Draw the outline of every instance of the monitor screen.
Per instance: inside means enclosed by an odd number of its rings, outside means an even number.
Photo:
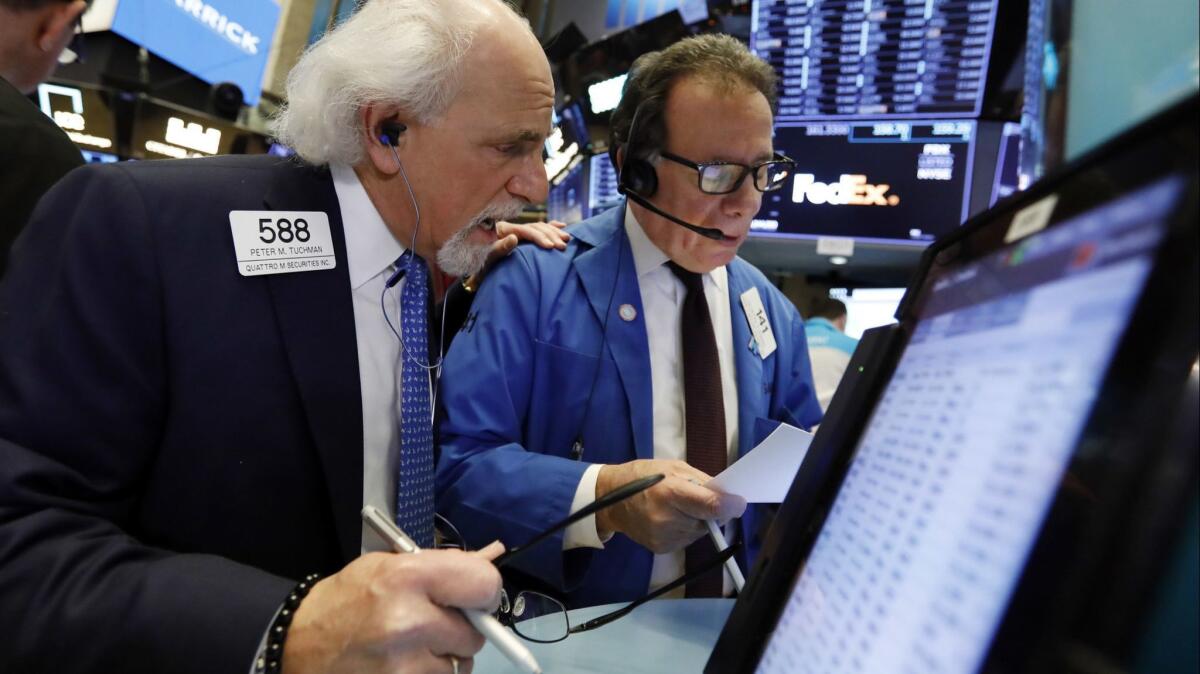
[[[196,114],[192,111],[159,100],[143,97],[138,100],[132,136],[131,157],[139,159],[151,159],[201,157],[222,154],[257,154],[269,152],[269,141],[265,136],[237,127],[233,123]]]
[[[210,84],[232,82],[242,89],[246,104],[255,105],[260,97],[263,77],[281,10],[279,0],[194,0],[169,2],[162,0],[120,0],[112,22],[112,31],[143,47]]]
[[[973,260],[934,268],[924,284],[911,337],[858,443],[854,457],[807,559],[797,575],[757,667],[761,673],[971,672],[980,667],[1066,468],[1153,263],[1154,256],[1187,181],[1169,177],[1072,216],[1053,227]]]
[[[587,194],[588,183],[587,176],[587,161],[578,161],[562,175],[557,182],[550,186],[547,199],[547,218],[570,224],[589,218]]]
[[[119,157],[114,154],[84,150],[80,150],[85,162],[90,163],[115,163],[119,161]]]
[[[544,162],[548,179],[552,180],[571,165],[576,158],[587,154],[590,147],[590,138],[583,114],[578,104],[572,104],[560,110],[554,110],[552,116],[552,132],[545,142],[545,157]]]
[[[589,177],[588,210],[593,215],[618,205],[623,198],[618,191],[618,176],[607,153],[591,156],[589,163]]]
[[[111,154],[117,151],[116,143],[117,135],[111,92],[78,85],[46,82],[38,85],[37,96],[39,108],[59,126],[77,146],[86,150]]]
[[[851,290],[834,288],[830,290],[829,296],[846,304],[847,314],[845,334],[856,339],[861,339],[865,330],[897,322],[895,316],[899,304],[906,292],[906,288],[859,288]]]
[[[796,161],[796,173],[787,187],[764,195],[760,212],[751,227],[751,234],[815,238],[825,236],[924,245],[966,220],[976,122],[970,121],[896,121],[880,122],[831,122],[777,127],[774,147]]]
[[[847,2],[843,0],[757,0],[753,3],[750,43],[756,53],[775,67],[781,79],[778,121],[785,122],[831,118],[932,117],[974,117],[980,114],[997,6],[996,0],[973,2],[935,0],[897,3]]]
[[[1019,178],[1021,139],[1021,124],[1008,122],[1004,124],[997,156],[997,160],[989,206],[993,205],[998,201],[1009,196],[1020,189],[1020,176]]]
[[[591,112],[596,113],[602,113],[615,109],[620,101],[627,76],[627,73],[588,86],[588,96]]]
[[[632,2],[628,0],[607,0],[605,23],[606,30],[620,30],[637,25],[673,10],[677,10],[684,24],[692,24],[709,18],[708,0],[656,0],[649,2]]]

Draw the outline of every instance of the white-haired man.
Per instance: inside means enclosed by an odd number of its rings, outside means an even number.
[[[500,0],[373,0],[305,55],[288,83],[289,105],[276,130],[305,161],[239,157],[87,167],[73,173],[41,200],[0,289],[0,625],[0,672],[467,671],[483,640],[452,607],[494,607],[501,579],[484,553],[436,551],[414,556],[362,552],[384,547],[360,526],[359,511],[367,503],[395,516],[414,538],[427,537],[432,515],[429,365],[439,357],[429,314],[429,259],[456,275],[476,271],[490,251],[515,245],[515,238],[498,240],[496,221],[547,195],[540,148],[549,130],[554,94],[550,68],[527,23]],[[543,225],[525,233],[547,246],[563,244],[558,229]],[[323,575],[297,604],[288,593],[311,572]]]

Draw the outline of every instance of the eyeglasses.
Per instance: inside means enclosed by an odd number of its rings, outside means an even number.
[[[495,615],[500,622],[509,627],[520,637],[536,643],[551,643],[561,641],[571,635],[599,628],[627,615],[642,604],[657,598],[717,570],[741,548],[739,542],[721,551],[700,568],[673,581],[620,608],[577,625],[571,625],[568,610],[561,600],[539,592],[526,590],[520,592],[510,601],[506,591],[502,590],[499,610]]]
[[[496,614],[498,620],[526,640],[541,643],[559,642],[571,634],[598,628],[624,616],[642,604],[672,591],[717,569],[740,549],[739,543],[720,551],[700,568],[665,585],[619,609],[575,626],[570,626],[568,610],[561,600],[539,592],[526,590],[518,593],[510,600],[506,591],[502,591],[500,606]],[[657,474],[623,485],[542,531],[523,545],[513,547],[492,561],[498,567],[502,566],[560,530],[584,518],[634,495],[663,480],[665,475]],[[467,549],[464,537],[447,518],[435,513],[435,518],[439,548]]]
[[[795,171],[795,161],[780,153],[775,152],[772,159],[749,166],[740,163],[720,161],[716,162],[697,163],[664,150],[660,155],[664,158],[697,171],[698,175],[698,187],[702,193],[717,195],[732,193],[739,189],[748,175],[753,175],[753,186],[760,192],[773,191],[783,187],[789,176]]]

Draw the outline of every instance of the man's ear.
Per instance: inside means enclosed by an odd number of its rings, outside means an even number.
[[[393,175],[399,171],[395,157],[403,154],[403,149],[406,143],[404,131],[407,127],[399,110],[389,106],[368,105],[361,108],[358,116],[360,137],[364,145],[366,161],[370,162],[375,170],[387,175]],[[385,134],[384,129],[388,127],[391,133]],[[393,155],[393,139],[395,148],[396,155]]]
[[[69,3],[51,3],[44,8],[40,19],[37,23],[35,39],[37,47],[44,52],[48,52],[59,47],[64,34],[70,31],[78,18],[87,8],[87,0],[75,0]]]

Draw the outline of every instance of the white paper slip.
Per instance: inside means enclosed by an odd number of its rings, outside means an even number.
[[[749,503],[782,503],[797,473],[814,435],[787,424],[781,424],[761,443],[710,481],[708,485],[725,492],[741,496]]]

